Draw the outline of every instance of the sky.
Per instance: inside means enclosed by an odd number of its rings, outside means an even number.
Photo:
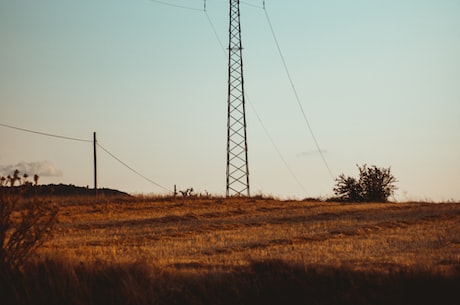
[[[203,0],[165,0],[161,3],[150,0],[0,0],[0,124],[86,141],[58,138],[0,126],[0,175],[8,175],[14,168],[40,175],[40,183],[62,183],[93,187],[93,131],[105,151],[98,147],[98,186],[117,189],[135,194],[165,194],[176,185],[179,190],[193,187],[196,193],[225,194],[226,180],[227,59],[229,2],[222,0],[207,0],[205,13]],[[241,17],[251,194],[266,194],[286,199],[333,196],[334,179],[340,174],[358,177],[357,163],[389,168],[398,181],[394,200],[460,200],[460,0],[282,0],[267,0],[263,11],[263,1],[246,0],[241,2]],[[326,164],[322,159],[304,118],[288,77],[288,72]],[[270,21],[281,51],[280,55],[269,25]]]

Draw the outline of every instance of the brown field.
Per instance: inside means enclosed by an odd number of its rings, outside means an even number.
[[[355,270],[386,270],[390,268],[411,269],[420,269],[443,273],[455,272],[460,264],[460,204],[455,203],[433,204],[429,203],[353,204],[318,202],[280,201],[266,199],[182,199],[163,201],[138,201],[114,203],[69,204],[60,206],[59,222],[53,239],[41,250],[40,254],[80,262],[103,261],[121,263],[142,262],[165,268],[200,270],[230,269],[247,265],[254,261],[279,260],[289,263],[351,268]]]
[[[368,203],[352,204],[327,202],[281,201],[263,198],[249,199],[196,198],[115,200],[109,198],[89,199],[70,198],[59,202],[59,221],[52,238],[40,249],[33,265],[25,276],[25,286],[33,286],[29,292],[30,298],[24,304],[59,304],[63,299],[69,304],[333,304],[457,304],[455,300],[460,286],[460,203]],[[44,282],[37,286],[36,278],[48,278]],[[10,303],[17,303],[17,298]]]

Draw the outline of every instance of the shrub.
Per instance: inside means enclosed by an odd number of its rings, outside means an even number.
[[[57,207],[48,202],[43,201],[36,198],[21,200],[20,196],[16,194],[12,188],[0,187],[0,268],[17,269],[21,267],[25,261],[29,259],[40,245],[41,246],[50,234],[53,227],[57,221]]]
[[[333,190],[335,194],[340,200],[350,202],[387,202],[389,197],[393,194],[397,187],[394,185],[397,181],[391,173],[391,168],[379,168],[374,165],[368,168],[366,164],[362,166],[357,165],[360,173],[359,179],[348,177],[342,174],[336,179],[336,184]]]

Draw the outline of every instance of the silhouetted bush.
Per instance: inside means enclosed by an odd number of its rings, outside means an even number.
[[[50,234],[53,227],[57,221],[57,207],[48,202],[34,198],[22,200],[20,196],[14,193],[12,188],[0,187],[0,268],[11,269],[16,269],[21,267],[25,261],[31,257],[36,249],[43,244],[43,243]]]
[[[336,179],[336,184],[333,190],[338,199],[342,201],[353,202],[387,202],[389,197],[393,194],[396,188],[395,184],[397,181],[391,173],[391,168],[379,168],[374,165],[368,168],[366,164],[362,166],[357,165],[360,173],[359,179],[352,177],[348,177],[342,174]]]

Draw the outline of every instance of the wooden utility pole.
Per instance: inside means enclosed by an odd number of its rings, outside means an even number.
[[[95,195],[97,195],[97,156],[96,151],[97,143],[96,136],[96,132],[93,132],[93,148],[94,166],[94,187]]]

